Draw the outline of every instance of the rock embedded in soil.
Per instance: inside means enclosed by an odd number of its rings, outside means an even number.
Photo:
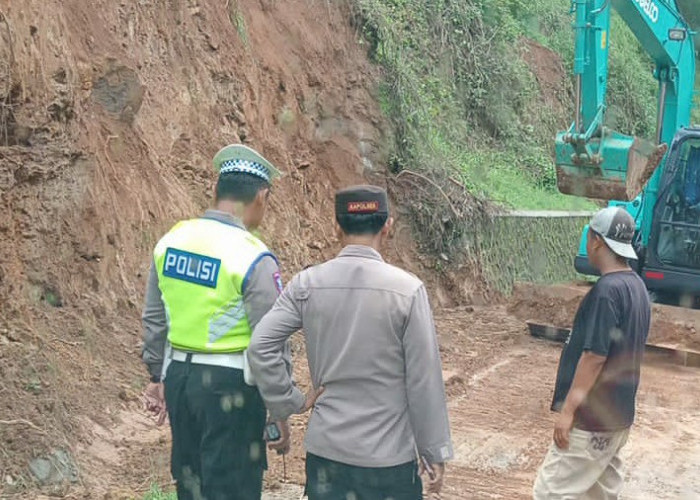
[[[75,484],[78,480],[77,468],[71,455],[67,452],[63,450],[58,449],[53,451],[50,455],[32,460],[29,465],[29,470],[38,483],[44,486],[49,485],[54,485],[69,482]]]

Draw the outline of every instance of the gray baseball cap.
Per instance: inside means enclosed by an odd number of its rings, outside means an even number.
[[[600,235],[612,251],[619,256],[629,259],[637,260],[637,256],[632,245],[635,229],[635,222],[631,215],[623,208],[619,207],[607,207],[594,215],[589,224],[589,229]]]

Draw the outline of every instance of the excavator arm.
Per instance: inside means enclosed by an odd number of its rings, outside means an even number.
[[[576,101],[575,106],[575,118],[569,129],[558,134],[556,140],[556,164],[558,188],[562,193],[607,200],[633,200],[652,177],[658,186],[658,166],[662,161],[673,136],[679,128],[688,125],[692,105],[695,59],[692,32],[678,10],[675,0],[572,0],[572,11],[575,16],[575,49],[574,68]],[[654,141],[622,134],[606,127],[606,99],[611,8],[617,11],[655,63],[654,77],[659,81],[657,131]]]

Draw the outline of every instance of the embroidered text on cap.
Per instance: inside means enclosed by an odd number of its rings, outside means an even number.
[[[363,214],[372,213],[376,213],[379,209],[379,202],[375,200],[370,201],[359,201],[349,202],[347,206],[347,212],[352,214],[353,213],[365,213]]]

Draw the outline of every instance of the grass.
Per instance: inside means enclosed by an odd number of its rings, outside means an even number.
[[[249,46],[249,41],[247,25],[238,4],[238,0],[227,0],[226,4],[228,8],[229,20],[235,28],[241,41],[246,48]]]
[[[462,181],[467,185],[472,193],[482,198],[488,199],[507,208],[529,210],[596,210],[596,205],[587,199],[564,195],[558,192],[548,170],[553,168],[549,156],[529,155],[525,152],[520,155],[511,151],[478,150],[462,151],[459,162]],[[513,166],[519,164],[519,169]]]
[[[592,211],[597,209],[596,205],[587,199],[565,195],[552,190],[538,187],[534,185],[524,176],[519,172],[510,168],[497,168],[489,170],[484,181],[480,194],[504,206],[515,209],[530,210]]]
[[[157,485],[151,485],[150,490],[143,496],[142,500],[177,500],[177,496],[175,492],[165,492]]]

